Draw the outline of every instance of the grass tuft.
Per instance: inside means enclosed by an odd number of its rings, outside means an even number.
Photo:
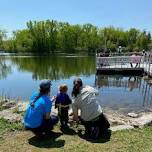
[[[5,132],[19,130],[23,130],[23,126],[21,122],[19,123],[11,123],[4,119],[0,119],[0,135],[4,134]]]

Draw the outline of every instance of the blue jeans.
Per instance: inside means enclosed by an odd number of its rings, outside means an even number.
[[[34,134],[38,135],[42,135],[42,133],[46,133],[44,134],[50,133],[50,132],[53,128],[55,124],[57,124],[59,119],[57,118],[59,117],[53,115],[49,118],[51,119],[45,120],[44,120],[42,124],[40,124],[42,125],[36,128],[26,128],[26,130],[31,130]]]

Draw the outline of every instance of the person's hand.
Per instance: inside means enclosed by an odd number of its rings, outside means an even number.
[[[79,117],[75,115],[73,115],[73,121],[76,121],[77,124],[79,121]]]
[[[69,116],[73,116],[73,112],[72,111],[69,115]]]
[[[53,96],[51,99],[51,101],[55,102],[54,101],[56,100],[56,96]]]

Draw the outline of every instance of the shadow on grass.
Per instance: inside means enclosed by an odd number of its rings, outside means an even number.
[[[110,141],[111,135],[111,130],[108,130],[107,132],[101,135],[100,136],[98,139],[92,139],[87,136],[87,135],[81,133],[83,132],[80,131],[78,132],[78,136],[83,139],[93,143],[105,143],[109,141]]]
[[[70,128],[65,128],[67,129],[61,129],[62,133],[69,135],[73,135],[77,134],[74,129]]]
[[[56,140],[58,137],[62,135],[62,133],[52,132],[51,134],[46,136],[40,137],[35,136],[29,139],[28,140],[29,144],[40,148],[59,148],[64,146],[65,142],[65,140]]]

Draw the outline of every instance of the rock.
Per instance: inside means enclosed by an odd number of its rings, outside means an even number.
[[[1,105],[3,109],[7,109],[15,107],[17,104],[15,101],[11,101],[9,102],[5,102],[5,103]]]
[[[18,102],[17,104],[17,108],[18,112],[24,112],[26,109],[28,105],[28,102]]]
[[[111,126],[122,125],[128,124],[128,118],[126,116],[113,111],[109,111],[111,112],[106,112],[105,114],[109,121],[111,125]]]
[[[6,99],[4,100],[0,100],[0,106],[1,106],[5,103],[9,101]]]
[[[13,122],[21,122],[22,120],[22,116],[19,114],[13,113],[9,110],[2,110],[4,111],[0,111],[0,118],[2,118],[6,120],[7,120],[7,121],[12,123]]]
[[[149,79],[148,84],[152,85],[152,80],[150,80]]]
[[[145,76],[143,76],[144,81],[145,80],[148,80],[149,78],[149,76],[147,75]]]
[[[112,126],[121,125],[126,124],[125,121],[119,118],[108,118],[109,121]]]
[[[134,127],[130,125],[120,125],[116,126],[110,127],[111,131],[117,131],[129,129],[134,129]]]
[[[135,118],[139,117],[139,115],[135,113],[128,113],[127,115],[130,117]]]
[[[131,120],[130,121],[132,125],[137,127],[137,126],[141,128],[147,125],[148,125],[152,124],[152,113],[147,114],[146,112],[145,114],[144,114],[140,117],[139,118],[135,118]]]
[[[112,127],[111,128],[112,131],[114,131],[128,129],[132,129],[137,127],[141,128],[146,125],[148,125],[152,123],[152,113],[144,113],[140,114],[132,113],[128,113],[127,116],[119,113],[118,112],[107,109],[104,113],[108,119]],[[0,118],[2,118],[10,122],[21,122],[23,118],[22,114],[24,113],[20,113],[25,111],[28,104],[28,102],[20,102],[14,101],[11,101],[7,102],[3,102],[2,106],[5,108],[0,111]],[[57,115],[57,109],[54,108],[54,105],[52,108],[52,114]],[[69,114],[72,113],[71,108],[69,111]],[[73,117],[71,115],[70,120],[73,121],[71,118]],[[80,116],[80,112],[79,110],[79,114]]]
[[[3,110],[0,111],[0,118],[2,118],[6,120],[7,120],[7,121],[12,123],[13,122],[21,122],[23,118],[23,117],[20,112],[26,111],[25,110],[27,106],[28,102],[24,102],[10,101],[11,102],[6,102],[1,105]]]

